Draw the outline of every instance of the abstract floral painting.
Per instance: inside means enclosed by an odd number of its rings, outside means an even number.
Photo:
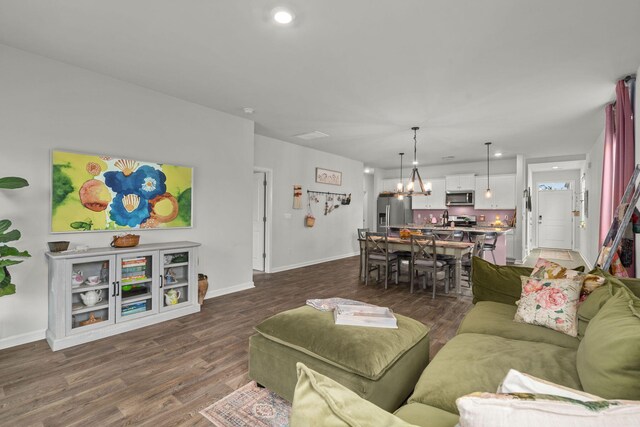
[[[192,168],[140,161],[125,158],[52,151],[52,232],[92,231],[192,227]]]

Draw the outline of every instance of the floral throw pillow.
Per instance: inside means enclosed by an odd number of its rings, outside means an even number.
[[[516,322],[542,326],[564,333],[573,337],[577,336],[577,306],[582,285],[582,277],[567,279],[539,279],[525,276],[521,276],[522,292],[514,319]]]
[[[530,277],[542,279],[562,279],[581,278],[583,281],[579,302],[583,302],[591,292],[605,283],[605,278],[592,274],[587,274],[574,270],[569,269],[557,263],[541,258],[539,258]]]

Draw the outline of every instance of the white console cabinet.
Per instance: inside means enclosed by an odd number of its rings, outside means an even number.
[[[80,252],[47,253],[49,264],[49,305],[47,341],[54,351],[201,311],[197,300],[198,286],[196,269],[198,264],[197,248],[200,244],[192,242],[172,242],[168,243],[140,245],[132,248],[95,248]]]

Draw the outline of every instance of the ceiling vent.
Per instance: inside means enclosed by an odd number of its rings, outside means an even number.
[[[316,131],[312,131],[314,132],[311,132],[295,135],[295,137],[305,140],[310,140],[322,138],[329,137],[329,135],[322,132]]]
[[[451,160],[452,160],[456,157],[454,156],[446,156],[441,158],[443,159],[441,160],[446,160],[444,161]]]

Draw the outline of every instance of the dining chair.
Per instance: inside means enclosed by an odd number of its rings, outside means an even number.
[[[463,272],[465,272],[467,277],[467,282],[469,283],[469,287],[472,287],[472,257],[482,257],[484,249],[485,243],[485,234],[477,234],[474,239],[474,246],[470,254],[464,256],[461,264]]]
[[[362,279],[363,275],[364,266],[363,265],[365,260],[364,257],[365,250],[363,244],[366,240],[366,233],[369,232],[369,228],[358,228],[357,230],[358,242],[360,253],[359,261],[360,259],[359,268],[359,278]]]
[[[369,281],[370,275],[372,271],[377,270],[377,279],[380,280],[380,270],[384,267],[385,283],[385,289],[388,289],[388,277],[395,269],[395,283],[398,284],[399,267],[399,258],[396,254],[390,253],[388,237],[386,233],[374,232],[365,232],[365,286],[367,286]]]
[[[445,262],[437,260],[435,236],[415,236],[411,235],[412,258],[410,266],[411,270],[410,292],[413,293],[414,281],[419,277],[419,273],[423,271],[423,288],[426,288],[428,279],[431,278],[433,289],[432,298],[435,298],[436,288],[438,282],[443,281],[445,285],[445,293],[449,292],[448,267]]]

